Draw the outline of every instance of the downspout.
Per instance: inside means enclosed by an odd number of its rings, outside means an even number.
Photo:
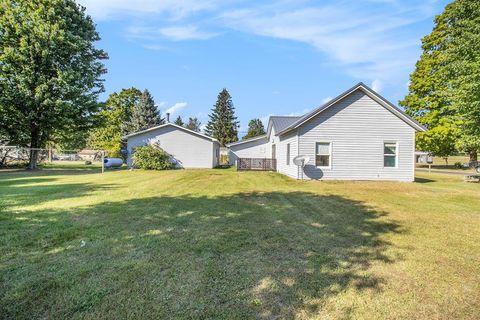
[[[299,129],[298,127],[296,132],[297,134],[297,156],[301,155],[300,154],[300,140]],[[299,170],[303,170],[304,169],[299,167],[301,166],[297,166],[297,176],[296,178],[298,181],[299,177]]]

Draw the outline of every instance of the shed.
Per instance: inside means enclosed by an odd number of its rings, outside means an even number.
[[[217,140],[201,133],[190,130],[172,123],[168,123],[130,134],[124,137],[127,142],[127,165],[132,167],[132,156],[136,147],[142,146],[154,143],[172,156],[172,160],[177,163],[177,166],[181,168],[212,168],[218,166],[220,145]]]

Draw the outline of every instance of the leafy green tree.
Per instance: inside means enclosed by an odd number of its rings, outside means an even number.
[[[450,90],[452,103],[456,108],[461,130],[460,134],[460,138],[457,142],[457,146],[470,154],[470,160],[473,161],[477,160],[477,155],[480,150],[480,2],[468,0],[457,0],[447,6],[442,18],[449,31],[447,44],[445,48],[447,59],[445,66],[448,74],[448,85]]]
[[[256,118],[249,121],[247,134],[243,137],[243,140],[251,138],[258,136],[263,135],[266,133],[262,122],[260,119]]]
[[[185,125],[181,117],[182,116],[178,116],[174,122],[176,125],[184,127],[183,126]]]
[[[130,132],[136,132],[148,129],[155,126],[165,123],[165,120],[161,116],[160,112],[157,108],[155,104],[154,100],[152,96],[148,90],[144,90],[140,98],[139,103],[134,106],[128,126]]]
[[[417,146],[422,150],[428,150],[431,154],[436,156],[441,157],[445,160],[446,165],[448,165],[448,157],[456,152],[456,143],[458,139],[459,134],[458,133],[459,130],[457,125],[448,119],[441,119],[439,124],[428,131],[428,134],[419,135],[417,138]]]
[[[200,126],[201,128],[201,122],[195,117],[189,117],[188,123],[187,123],[185,127],[190,130],[197,132],[199,132],[201,131]]]
[[[132,113],[135,106],[139,103],[142,92],[134,87],[127,89],[123,89],[118,93],[111,94],[107,100],[98,116],[100,123],[97,128],[91,131],[88,144],[89,148],[100,150],[105,150],[110,157],[121,157],[122,140],[122,136],[132,132],[128,125]]]
[[[96,112],[98,107],[97,100],[98,94],[103,91],[103,81],[100,77],[107,71],[101,61],[108,58],[104,50],[96,49],[95,44],[100,38],[90,17],[86,15],[85,9],[72,0],[0,0],[0,120],[10,139],[12,144],[34,148],[40,148],[53,139],[53,133],[76,129],[81,130],[87,125],[91,116]],[[36,169],[38,152],[33,149],[30,155],[29,168]]]
[[[480,148],[480,5],[479,1],[457,0],[446,6],[442,14],[436,17],[435,26],[431,34],[422,39],[422,46],[423,52],[410,79],[409,94],[400,104],[405,107],[407,112],[428,128],[427,132],[417,134],[417,141],[425,150],[433,152],[440,150],[455,150],[455,146],[469,153],[471,160],[477,160],[477,153]],[[449,147],[444,146],[446,142],[450,143]]]
[[[224,88],[218,95],[217,101],[212,110],[212,112],[209,116],[210,119],[207,124],[205,131],[206,134],[218,140],[222,146],[224,146],[229,143],[238,141],[238,124],[237,117],[235,115],[235,109],[229,92]]]

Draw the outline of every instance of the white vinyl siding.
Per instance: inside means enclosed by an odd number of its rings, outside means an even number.
[[[231,165],[235,165],[236,160],[239,158],[270,158],[270,151],[267,151],[267,138],[262,138],[262,139],[246,142],[241,144],[235,145],[229,147],[230,150],[229,155],[229,161]]]
[[[180,167],[185,168],[211,168],[216,166],[217,162],[215,158],[215,149],[220,147],[218,143],[172,126],[166,126],[160,128],[133,136],[128,138],[127,145],[128,154],[127,163],[130,167],[132,164],[132,152],[135,147],[147,145],[152,139],[159,143],[160,147],[176,159]]]
[[[290,146],[290,155],[294,156],[298,155],[298,138],[295,130],[294,132],[290,133],[280,136],[281,137],[276,136],[276,148],[277,170],[278,172],[297,179],[299,173],[298,168],[292,161],[287,162],[287,156],[286,158],[287,150],[288,146]]]
[[[330,107],[298,128],[299,140],[299,154],[310,156],[310,161],[305,167],[305,178],[318,179],[359,180],[387,180],[414,181],[414,164],[415,130],[400,118],[372,99],[360,90],[356,91]],[[317,142],[330,142],[333,150],[330,159],[330,169],[318,168],[315,164]],[[397,142],[396,167],[384,167],[384,142]]]

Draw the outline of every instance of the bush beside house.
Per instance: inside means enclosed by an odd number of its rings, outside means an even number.
[[[148,170],[163,170],[174,169],[175,167],[171,160],[171,156],[166,152],[162,149],[152,145],[148,145],[135,148],[135,152],[132,156],[133,163],[133,167]]]

